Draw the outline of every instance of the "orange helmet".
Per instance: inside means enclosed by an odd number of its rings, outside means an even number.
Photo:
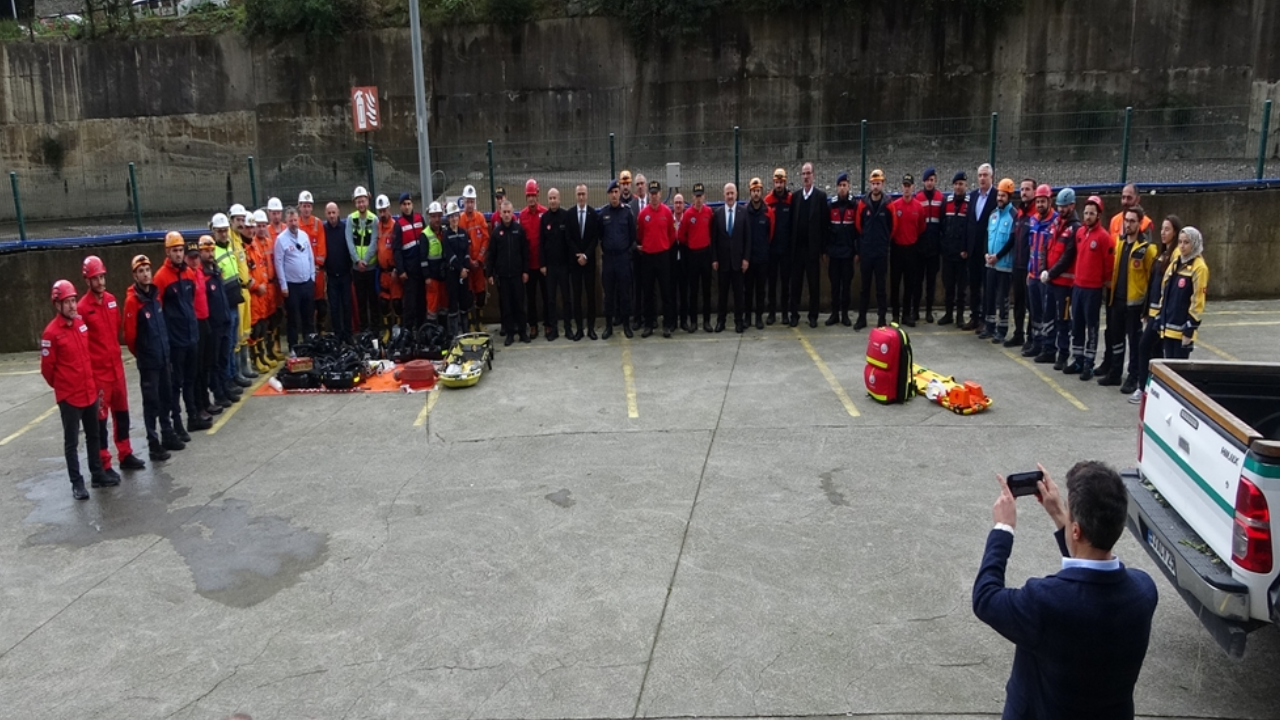
[[[203,235],[199,238],[197,247],[201,249],[206,248],[213,248],[217,246],[211,235]]]
[[[165,236],[165,244],[164,246],[166,250],[177,247],[185,247],[186,243],[181,233],[177,231],[169,231]]]
[[[51,296],[54,303],[58,302],[64,299],[77,296],[77,291],[71,282],[65,279],[59,279],[53,284]]]
[[[135,271],[141,266],[151,267],[151,262],[147,256],[143,254],[139,254],[134,257],[131,262],[131,270]]]
[[[90,255],[83,260],[82,267],[82,271],[83,275],[86,279],[106,274],[106,269],[104,263],[98,256]]]
[[[997,187],[998,191],[1011,194],[1016,193],[1017,189],[1012,179],[1008,178],[1005,178],[1000,180]]]

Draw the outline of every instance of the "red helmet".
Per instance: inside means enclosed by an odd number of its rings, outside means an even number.
[[[52,291],[52,302],[58,302],[64,299],[77,296],[77,292],[73,284],[69,281],[65,279],[59,279],[53,284]]]
[[[531,178],[525,183],[525,196],[539,194],[539,189],[537,181]]]
[[[98,256],[90,255],[85,258],[82,265],[83,276],[87,279],[101,275],[106,274],[106,269],[104,263]]]
[[[1090,204],[1094,204],[1097,208],[1100,214],[1104,211],[1104,207],[1102,199],[1096,195],[1091,195],[1086,201],[1086,205]]]
[[[1041,184],[1036,189],[1034,195],[1035,198],[1043,197],[1052,199],[1052,188],[1047,184]]]

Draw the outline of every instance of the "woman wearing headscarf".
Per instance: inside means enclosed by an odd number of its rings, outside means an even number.
[[[1163,220],[1160,230],[1160,250],[1151,269],[1146,295],[1147,313],[1143,320],[1143,328],[1138,349],[1139,355],[1138,376],[1129,378],[1134,383],[1132,388],[1125,386],[1122,390],[1129,389],[1129,401],[1135,404],[1140,403],[1148,380],[1150,360],[1162,358],[1162,346],[1159,319],[1165,273],[1177,252],[1178,239],[1184,224],[1176,215],[1169,215]]]
[[[1187,359],[1192,350],[1204,310],[1206,300],[1209,270],[1202,256],[1203,248],[1203,237],[1199,230],[1188,225],[1179,233],[1178,252],[1166,269],[1159,321],[1161,329],[1163,356],[1170,359]]]

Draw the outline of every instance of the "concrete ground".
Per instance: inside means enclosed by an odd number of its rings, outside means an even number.
[[[958,417],[920,398],[905,406],[875,406],[862,390],[865,331],[773,327],[762,331],[598,342],[537,341],[502,351],[478,387],[427,394],[346,394],[250,398],[175,456],[79,503],[71,498],[61,456],[60,428],[34,355],[0,359],[0,705],[3,716],[43,718],[219,718],[239,710],[261,718],[562,718],[855,716],[881,718],[989,718],[999,716],[1013,648],[971,614],[970,592],[998,488],[993,475],[1045,466],[1059,479],[1077,459],[1098,458],[1123,467],[1134,465],[1138,409],[1116,390],[1062,376],[957,330],[927,325],[912,333],[917,362],[982,384],[996,404],[986,415]],[[1143,717],[1280,718],[1280,630],[1254,632],[1244,662],[1228,662],[1138,544],[1127,534],[1116,548],[1121,559],[1154,575],[1162,596],[1135,700]],[[1273,361],[1280,353],[1280,301],[1211,303],[1197,357]],[[1010,583],[1058,568],[1051,523],[1035,503],[1023,501]],[[134,371],[128,367],[136,427],[142,421]]]

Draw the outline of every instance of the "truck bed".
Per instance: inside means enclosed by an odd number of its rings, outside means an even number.
[[[1176,369],[1177,374],[1252,430],[1261,438],[1274,441],[1280,440],[1280,364],[1261,364],[1179,362],[1169,364]]]

